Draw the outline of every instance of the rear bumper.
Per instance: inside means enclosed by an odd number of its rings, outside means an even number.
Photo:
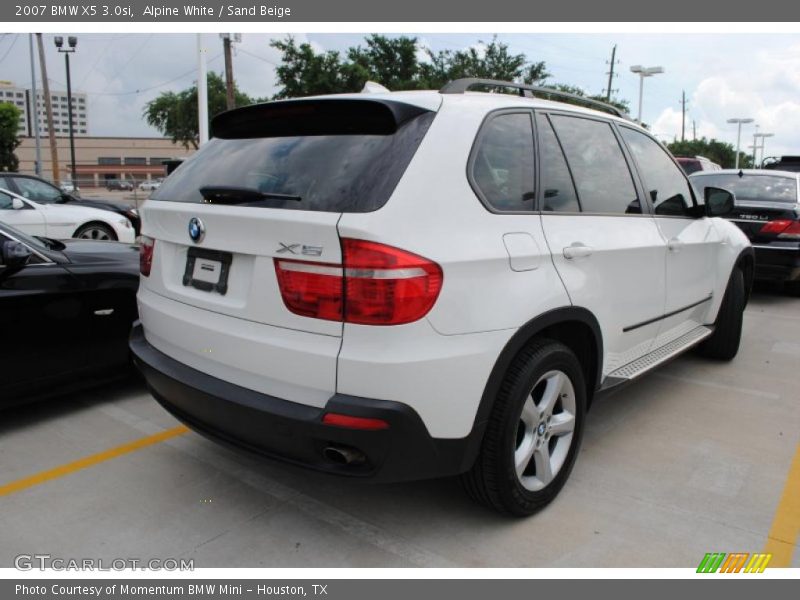
[[[154,348],[145,338],[142,326],[137,321],[131,334],[130,347],[135,363],[144,376],[151,393],[162,406],[190,428],[216,441],[266,456],[328,473],[383,482],[422,479],[458,474],[470,468],[467,460],[470,437],[459,439],[439,439],[431,437],[418,414],[410,407],[402,403],[334,394],[322,408],[305,405],[261,393],[221,380],[182,364]],[[348,429],[322,424],[322,418],[327,412],[384,420],[390,425],[387,429],[374,431]],[[346,465],[330,461],[322,453],[330,445],[355,449],[367,457],[363,463]]]
[[[760,280],[783,281],[800,281],[800,247],[791,247],[783,248],[776,246],[754,246],[755,254],[755,279]]]

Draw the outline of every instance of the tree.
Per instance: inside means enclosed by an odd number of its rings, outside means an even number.
[[[691,157],[698,155],[703,156],[719,164],[724,168],[734,168],[736,155],[736,150],[732,144],[719,141],[713,138],[709,140],[704,137],[695,140],[675,141],[667,145],[671,153],[676,156]],[[752,157],[740,151],[739,168],[752,168]]]
[[[14,104],[7,102],[2,102],[0,105],[0,171],[17,172],[19,167],[19,161],[14,151],[18,146],[20,142],[18,135],[19,121],[21,114],[20,109]]]
[[[199,143],[198,106],[197,84],[180,92],[164,92],[147,104],[144,110],[144,117],[151,126],[155,127],[165,135],[171,138],[173,142],[180,143],[187,149],[191,147],[197,150]],[[225,81],[222,76],[214,72],[209,72],[207,77],[208,97],[208,113],[212,116],[225,111],[227,106]],[[252,99],[246,94],[234,87],[234,93],[237,106],[245,106],[253,103]]]
[[[343,56],[335,50],[317,54],[309,43],[298,45],[293,38],[272,41],[270,45],[282,52],[281,65],[277,67],[276,73],[281,89],[273,98],[278,99],[322,94],[359,92],[368,80],[375,81],[392,90],[438,89],[450,80],[465,77],[476,77],[533,83],[542,82],[548,75],[544,62],[528,62],[524,54],[511,54],[507,45],[494,39],[481,52],[475,47],[457,51],[447,50],[435,53],[425,48],[429,60],[420,60],[421,49],[417,38],[404,36],[394,38],[373,34],[365,38],[365,44],[349,48]]]

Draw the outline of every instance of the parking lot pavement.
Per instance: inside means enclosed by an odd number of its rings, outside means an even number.
[[[107,450],[174,428],[179,424],[156,404],[137,381],[5,412],[0,429],[0,566],[9,566],[19,553],[45,553],[64,558],[194,558],[196,567],[400,566],[525,567],[696,567],[706,552],[762,552],[778,512],[792,525],[800,522],[800,506],[780,502],[800,439],[800,394],[797,381],[800,358],[800,301],[766,288],[756,292],[746,312],[742,347],[735,361],[721,365],[689,354],[592,407],[583,447],[571,479],[552,505],[525,521],[505,518],[469,502],[454,479],[378,486],[332,478],[233,452],[192,433],[172,430],[168,439],[116,454]],[[796,530],[794,539],[773,541],[792,551],[791,566],[800,567]],[[64,465],[52,478],[29,478]],[[95,462],[73,463],[92,456]],[[10,493],[8,483],[20,482]]]

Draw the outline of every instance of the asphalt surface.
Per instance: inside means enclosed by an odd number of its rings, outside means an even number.
[[[0,567],[12,566],[16,554],[45,553],[66,558],[194,558],[196,567],[452,567],[696,567],[706,552],[762,552],[778,516],[791,525],[800,521],[800,506],[780,502],[800,440],[800,300],[769,288],[759,288],[747,309],[741,351],[732,363],[711,362],[691,354],[681,357],[595,406],[589,414],[583,447],[572,475],[559,497],[538,515],[520,520],[500,516],[470,502],[455,479],[388,485],[372,485],[337,479],[227,450],[193,433],[174,429],[179,424],[153,401],[138,379],[1,413],[0,427]],[[797,535],[781,540],[792,566],[800,567]],[[135,449],[117,455],[108,451],[133,442]],[[165,440],[136,442],[166,431]]]

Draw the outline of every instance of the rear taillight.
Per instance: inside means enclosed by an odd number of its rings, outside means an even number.
[[[418,255],[386,245],[362,240],[342,239],[343,261],[341,265],[282,259],[273,260],[282,297],[287,308],[295,314],[329,320],[339,320],[350,323],[377,325],[393,325],[413,322],[425,316],[435,303],[442,286],[443,276],[439,265]]]
[[[144,276],[149,276],[151,271],[155,241],[156,240],[142,235],[139,248],[140,268],[140,273]]]
[[[382,419],[373,418],[357,417],[336,413],[326,413],[322,420],[323,424],[333,426],[352,429],[369,430],[373,431],[389,429],[389,423]]]
[[[777,219],[767,223],[760,229],[760,233],[776,235],[781,239],[791,239],[796,240],[800,239],[800,221],[784,219]]]

